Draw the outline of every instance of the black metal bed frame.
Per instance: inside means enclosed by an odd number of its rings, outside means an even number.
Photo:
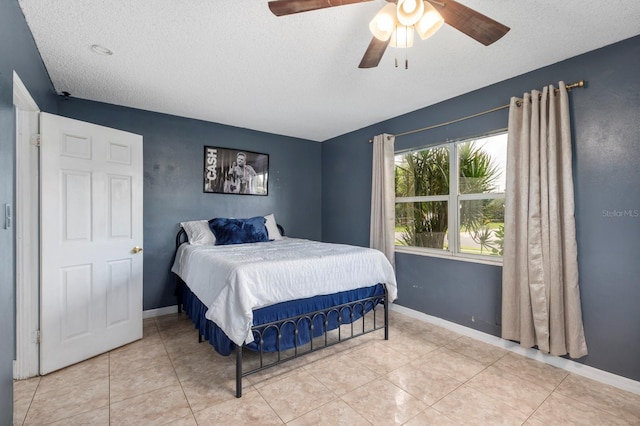
[[[384,328],[384,339],[389,340],[389,320],[388,293],[386,287],[383,283],[384,293],[346,303],[268,323],[252,326],[252,332],[258,347],[259,366],[243,372],[243,346],[234,345],[236,357],[236,397],[240,398],[242,394],[242,378],[249,375],[300,357]],[[264,351],[264,334],[272,331],[277,332],[277,351]],[[310,341],[302,346],[298,346],[298,336],[304,326],[310,337]],[[293,331],[292,335],[293,342],[282,342],[282,330],[288,327]],[[186,239],[186,232],[181,228],[176,237],[176,250]],[[379,325],[377,319],[377,307],[380,303],[384,306],[383,324]],[[177,290],[176,295],[178,299],[178,313],[182,312],[182,304],[181,292]],[[315,325],[320,317],[323,329],[321,334],[316,333]],[[329,329],[329,322],[332,318],[338,322],[337,328]],[[342,325],[350,325],[348,335],[343,337]],[[275,360],[265,362],[265,354],[275,354]],[[366,316],[371,314],[374,321],[367,327]],[[356,324],[362,320],[362,330],[356,330]],[[343,324],[342,320],[346,312],[349,321]],[[329,333],[335,330],[336,336],[330,340]],[[187,285],[178,276],[178,284]],[[199,343],[204,340],[202,335],[198,332]],[[284,235],[284,229],[278,224],[279,231]],[[289,355],[282,355],[288,350],[294,352]],[[317,346],[315,340],[321,339],[321,344]],[[284,346],[291,349],[280,349]]]

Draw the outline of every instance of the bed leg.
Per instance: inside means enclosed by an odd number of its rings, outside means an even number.
[[[236,397],[239,398],[242,396],[242,347],[235,344],[236,358]]]
[[[183,309],[182,298],[182,285],[184,285],[180,278],[176,276],[177,281],[176,284],[176,289],[175,293],[177,301],[177,309],[179,314],[181,314]]]
[[[389,315],[388,311],[389,307],[388,298],[388,294],[387,289],[385,284],[384,289],[385,291],[384,294],[384,336],[385,340],[389,340]]]

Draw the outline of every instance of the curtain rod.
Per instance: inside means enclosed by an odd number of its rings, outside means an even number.
[[[504,109],[509,108],[510,104],[506,104],[501,106],[456,119],[450,121],[437,124],[417,129],[396,134],[391,136],[398,137],[403,136],[428,130],[452,124],[469,119]],[[569,91],[575,88],[581,88],[585,87],[585,83],[584,79],[579,81],[565,86],[568,91]],[[373,139],[369,139],[369,143],[373,143]],[[559,89],[555,89],[556,93]]]

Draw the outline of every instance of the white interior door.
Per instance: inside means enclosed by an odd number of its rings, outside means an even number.
[[[41,113],[41,324],[40,373],[45,374],[105,352],[142,337],[142,284],[143,256],[140,252],[143,240],[142,219],[142,136],[49,114]]]

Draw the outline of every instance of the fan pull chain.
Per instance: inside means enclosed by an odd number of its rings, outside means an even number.
[[[408,48],[406,48],[405,51],[405,69],[408,69]]]
[[[404,60],[405,69],[408,69],[408,47],[409,27],[405,26],[404,28],[405,32],[405,38],[404,36],[405,46],[404,45],[405,52],[405,62]],[[395,68],[399,68],[398,62],[397,51],[396,49],[396,54],[394,58]],[[396,31],[396,35],[397,37],[398,28],[396,25],[395,33]],[[411,26],[411,31],[413,31],[415,27]],[[396,44],[396,47],[400,48],[400,46]]]
[[[394,55],[395,68],[398,68],[398,61],[397,54],[397,50],[394,50],[395,53],[396,51],[396,55]],[[397,42],[397,37],[398,27],[396,24],[395,31],[394,29],[396,36],[396,44]],[[397,48],[397,43],[396,46]]]
[[[408,40],[409,36],[408,31],[409,33],[409,27],[405,26],[405,69],[408,69]],[[413,25],[411,28],[411,31],[413,31]]]

